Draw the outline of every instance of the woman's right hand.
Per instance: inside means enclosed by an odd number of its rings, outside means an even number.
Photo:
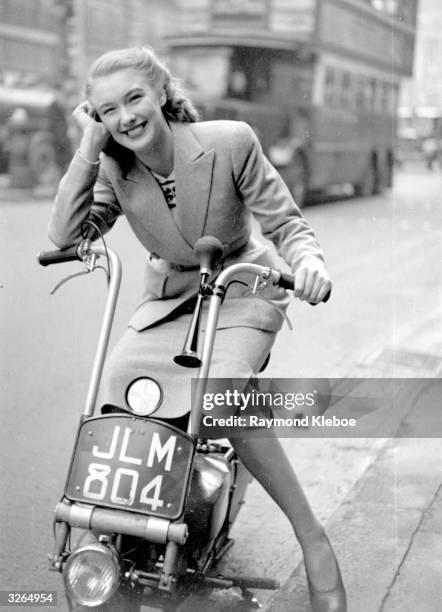
[[[106,144],[109,137],[109,132],[103,123],[96,119],[96,112],[92,105],[87,101],[83,101],[73,111],[72,116],[82,132],[82,137],[79,149],[82,155],[89,160],[93,162],[97,160],[100,152]]]

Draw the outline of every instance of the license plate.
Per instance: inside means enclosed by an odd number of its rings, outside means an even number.
[[[193,445],[190,438],[175,428],[156,421],[143,419],[122,415],[113,415],[89,419],[80,427],[72,459],[65,492],[66,497],[72,501],[78,501],[105,507],[121,509],[175,520],[182,514],[186,489],[190,473],[193,454]]]

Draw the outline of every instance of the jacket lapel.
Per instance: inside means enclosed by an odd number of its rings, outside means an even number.
[[[215,153],[213,149],[205,151],[193,132],[190,124],[180,123],[171,123],[174,139],[174,159],[177,203],[176,220],[182,234],[187,243],[193,248],[194,244],[203,234],[208,210],[212,180],[214,157]]]
[[[155,251],[162,257],[176,263],[196,263],[193,254],[193,245],[203,234],[209,202],[214,156],[214,149],[205,152],[188,124],[180,123],[170,123],[174,139],[174,163],[177,206],[173,216],[168,207],[160,187],[148,169],[136,158],[124,178],[119,178],[118,183],[125,196],[128,217],[133,214],[133,227],[137,234],[148,232],[150,236],[149,244],[153,243],[162,246]]]
[[[125,204],[124,208],[129,222],[140,239],[147,249],[174,263],[190,263],[192,256],[191,250],[181,234],[168,207],[160,187],[150,172],[139,160],[135,159],[133,164],[125,177],[117,179],[125,197]]]

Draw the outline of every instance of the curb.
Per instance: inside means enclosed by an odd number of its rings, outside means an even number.
[[[348,612],[413,612],[417,610],[436,612],[442,609],[442,588],[440,584],[442,549],[442,496],[441,477],[435,463],[442,451],[442,439],[411,437],[431,430],[431,422],[437,415],[440,398],[442,379],[427,379],[421,390],[434,408],[434,414],[422,414],[417,407],[417,398],[412,399],[409,408],[397,429],[395,438],[391,439],[355,485],[328,523],[327,530],[339,560],[348,599]],[[311,612],[304,569],[302,562],[266,608],[266,612]],[[431,538],[433,555],[428,549]]]

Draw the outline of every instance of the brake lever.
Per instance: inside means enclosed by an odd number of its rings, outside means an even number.
[[[108,271],[101,265],[96,265],[92,268],[87,267],[84,271],[71,274],[64,278],[50,291],[50,295],[54,295],[55,293],[61,286],[74,278],[84,275],[86,275],[98,269],[102,269],[106,276],[109,285]]]
[[[54,295],[55,293],[62,285],[76,277],[81,276],[87,274],[89,274],[91,270],[87,269],[86,270],[72,274],[71,274],[64,278],[50,291],[50,295]]]

